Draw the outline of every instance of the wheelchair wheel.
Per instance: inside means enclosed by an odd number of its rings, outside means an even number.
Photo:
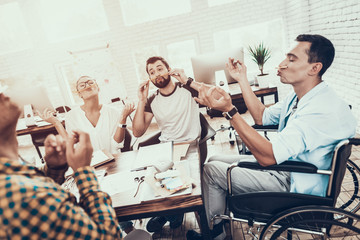
[[[352,213],[343,210],[325,206],[308,206],[306,207],[299,207],[290,209],[283,212],[272,218],[263,229],[261,233],[260,239],[307,239],[353,239],[360,235],[360,217]],[[343,216],[340,218],[336,217],[338,216]]]
[[[355,213],[359,210],[360,206],[360,196],[359,187],[360,173],[360,169],[353,161],[349,160],[348,159],[347,166],[347,167],[341,188],[341,191],[337,200],[336,207],[339,208],[343,209],[347,211]]]

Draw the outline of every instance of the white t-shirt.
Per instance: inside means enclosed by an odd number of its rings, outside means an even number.
[[[198,93],[194,89],[184,86],[177,82],[174,91],[168,95],[164,95],[158,90],[148,98],[144,111],[153,113],[157,123],[161,132],[160,141],[165,142],[169,141],[180,142],[192,141],[196,139],[200,136],[201,130],[198,104],[196,102],[192,97]]]
[[[69,112],[65,115],[65,124],[67,132],[71,134],[73,130],[80,130],[89,133],[91,141],[94,151],[99,150],[106,150],[113,154],[118,153],[119,149],[123,147],[123,142],[117,143],[113,138],[115,134],[121,115],[121,111],[117,109],[107,105],[102,105],[100,112],[100,116],[95,128],[91,123],[85,115],[85,112],[79,107],[75,107]]]

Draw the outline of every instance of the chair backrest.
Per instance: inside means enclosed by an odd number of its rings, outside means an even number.
[[[133,150],[132,145],[132,135],[128,129],[125,129],[124,144],[123,149],[122,147],[121,152],[125,152]]]
[[[68,112],[72,109],[70,107],[66,106],[59,106],[61,107],[57,107],[55,110],[60,113],[63,113]]]
[[[333,156],[332,161],[332,165],[331,170],[333,174],[330,176],[329,180],[329,184],[327,194],[327,196],[332,198],[334,201],[334,206],[336,201],[336,200],[341,190],[341,187],[342,183],[345,173],[347,165],[347,162],[351,154],[351,149],[352,145],[349,144],[349,140],[344,140],[337,144],[337,146],[335,147]]]
[[[206,141],[210,138],[214,136],[216,133],[216,131],[211,127],[202,113],[200,113],[200,117],[201,133],[199,143],[199,155],[201,167],[206,160],[207,156],[207,145]]]
[[[200,144],[205,141],[212,137],[216,134],[216,131],[211,127],[206,119],[202,113],[200,113],[200,118],[201,132],[199,144]]]

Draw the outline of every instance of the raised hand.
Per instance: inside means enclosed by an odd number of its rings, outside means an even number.
[[[48,122],[55,125],[55,123],[59,122],[59,120],[54,116],[55,112],[46,108],[42,114],[38,111],[36,111],[40,118],[47,122]]]
[[[149,90],[149,86],[150,80],[146,80],[148,81],[145,81],[141,83],[140,84],[138,90],[138,97],[140,101],[146,101],[148,96]]]
[[[233,58],[229,58],[228,64],[227,62],[226,64],[226,68],[229,72],[231,76],[239,82],[243,80],[247,80],[247,69],[244,63],[239,60],[236,60],[236,62]]]
[[[125,121],[126,119],[135,109],[135,105],[132,101],[132,103],[125,103],[124,107],[122,111],[122,117]]]
[[[198,97],[194,97],[195,100],[199,103],[218,110],[223,112],[227,112],[231,110],[233,107],[230,95],[228,93],[218,86],[214,86],[208,89],[208,90],[202,86],[200,86],[199,91],[198,90],[199,94]],[[214,97],[217,96],[216,98]]]
[[[188,79],[183,69],[173,69],[169,71],[169,75],[177,79],[180,83],[185,84],[187,83]]]
[[[66,157],[65,150],[66,152],[66,147],[65,140],[59,135],[55,135],[51,134],[46,137],[46,138],[44,142],[45,150],[45,159],[46,163],[49,168],[56,168],[60,167],[65,166],[67,162]]]
[[[88,166],[90,165],[93,151],[93,147],[92,147],[89,134],[81,131],[74,131],[73,130],[74,134],[68,137],[66,144],[66,158],[69,166],[75,171],[79,168],[81,167]]]

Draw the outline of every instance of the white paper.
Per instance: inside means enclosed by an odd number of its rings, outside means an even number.
[[[137,172],[136,172],[122,171],[124,172],[120,172],[113,174],[104,177],[100,184],[100,188],[111,196],[122,192],[132,192],[130,193],[131,195],[134,191],[134,195],[138,184],[139,183],[133,179],[136,177],[141,177],[141,173]]]
[[[92,157],[91,164],[89,165],[94,166],[95,166],[103,162],[105,162],[109,160],[109,156],[108,156],[101,150],[96,150],[98,151],[94,151]]]
[[[144,167],[154,166],[159,172],[165,171],[170,168],[173,164],[172,157],[172,142],[167,142],[165,143],[161,143],[143,147],[140,147],[135,161],[132,166],[132,170],[137,169],[146,168]]]
[[[21,130],[23,130],[27,128],[25,121],[25,119],[21,118],[19,119],[18,120],[16,128],[16,131]]]

